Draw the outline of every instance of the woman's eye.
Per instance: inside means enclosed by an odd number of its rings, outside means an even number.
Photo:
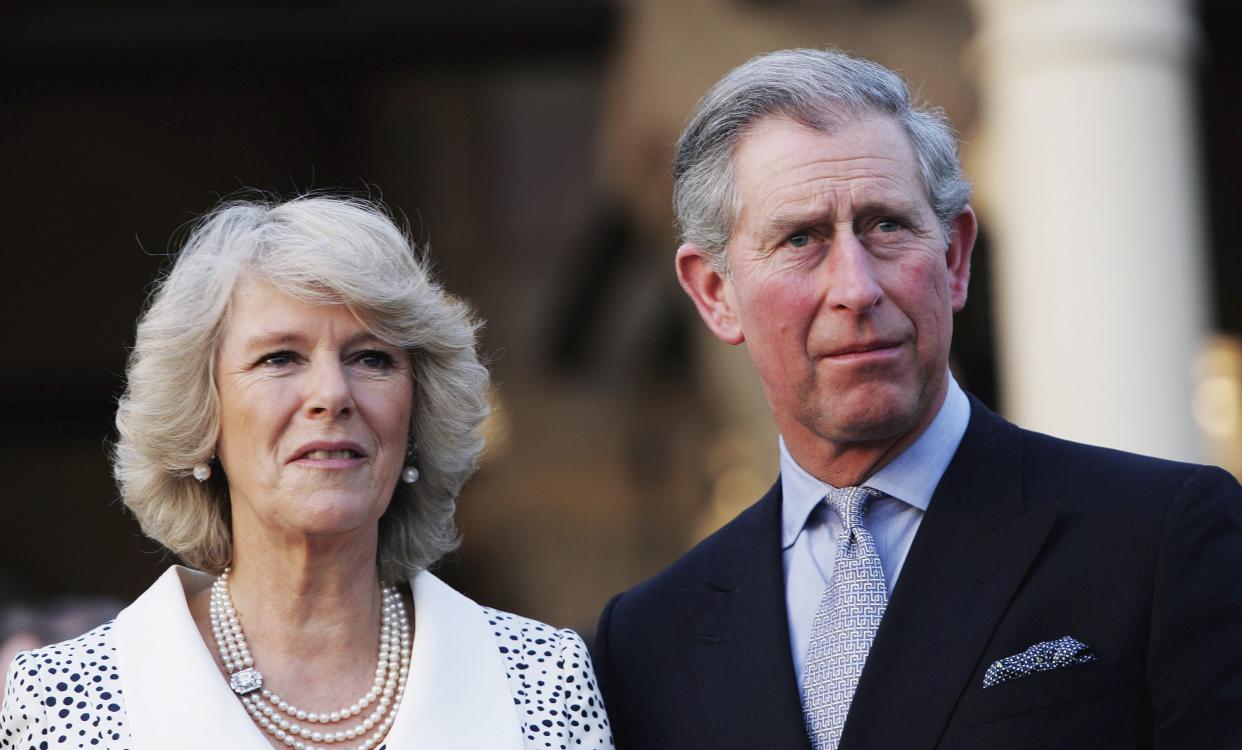
[[[295,361],[295,356],[292,352],[286,351],[281,351],[264,355],[260,360],[261,364],[279,367],[287,366]]]
[[[367,350],[358,353],[355,357],[355,361],[366,367],[374,369],[388,369],[394,366],[394,358],[385,352],[374,350]]]

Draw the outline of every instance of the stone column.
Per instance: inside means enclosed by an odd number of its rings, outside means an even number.
[[[985,225],[996,249],[998,334],[1005,413],[1024,426],[1083,441],[1172,458],[1203,459],[1202,442],[1192,415],[1192,367],[1206,330],[1205,237],[1190,74],[1196,36],[1188,0],[972,0],[981,26],[973,50],[983,105],[980,151],[973,155]]]

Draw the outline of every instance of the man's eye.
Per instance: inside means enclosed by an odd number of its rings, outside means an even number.
[[[800,248],[808,246],[812,242],[812,238],[809,233],[801,232],[788,237],[787,244],[796,248]]]
[[[882,233],[889,233],[899,231],[902,227],[900,222],[893,220],[881,220],[876,223],[875,228]]]

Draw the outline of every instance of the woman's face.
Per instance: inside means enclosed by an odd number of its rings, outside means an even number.
[[[263,538],[285,537],[296,543],[319,537],[337,537],[357,532],[375,534],[379,520],[390,500],[404,460],[412,406],[412,371],[409,353],[375,338],[344,305],[309,305],[283,294],[266,282],[243,278],[236,289],[217,356],[216,377],[221,413],[218,455],[229,484],[235,540],[239,543],[256,532]]]

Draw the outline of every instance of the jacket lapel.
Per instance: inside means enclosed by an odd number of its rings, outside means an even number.
[[[408,686],[386,744],[388,748],[418,748],[520,750],[524,746],[522,728],[498,645],[480,606],[423,570],[411,582],[414,600],[415,624]]]
[[[267,740],[242,707],[224,679],[189,612],[185,597],[209,586],[214,577],[179,566],[172,566],[140,597],[116,617],[115,632],[119,676],[133,750],[212,750],[223,747],[267,747]]]
[[[924,516],[874,642],[856,692],[840,746],[841,750],[883,747],[919,749],[934,747],[994,630],[1055,521],[1058,505],[1025,510],[1022,495],[1021,432],[972,399],[972,421]],[[894,707],[900,708],[901,721],[891,719]]]
[[[721,554],[713,556],[701,574],[702,585],[679,592],[682,606],[678,613],[679,632],[701,692],[701,716],[711,725],[704,728],[716,748],[808,748],[790,650],[780,543],[780,481],[767,494],[734,522],[740,527],[727,537],[729,546]]]
[[[118,668],[134,750],[213,750],[230,747],[268,747],[266,737],[245,712],[227,684],[190,616],[185,597],[210,585],[214,577],[175,565],[117,618],[115,628]],[[415,626],[407,688],[385,743],[388,748],[418,747],[452,749],[522,750],[522,728],[497,644],[480,607],[423,570],[411,581],[415,610]]]

